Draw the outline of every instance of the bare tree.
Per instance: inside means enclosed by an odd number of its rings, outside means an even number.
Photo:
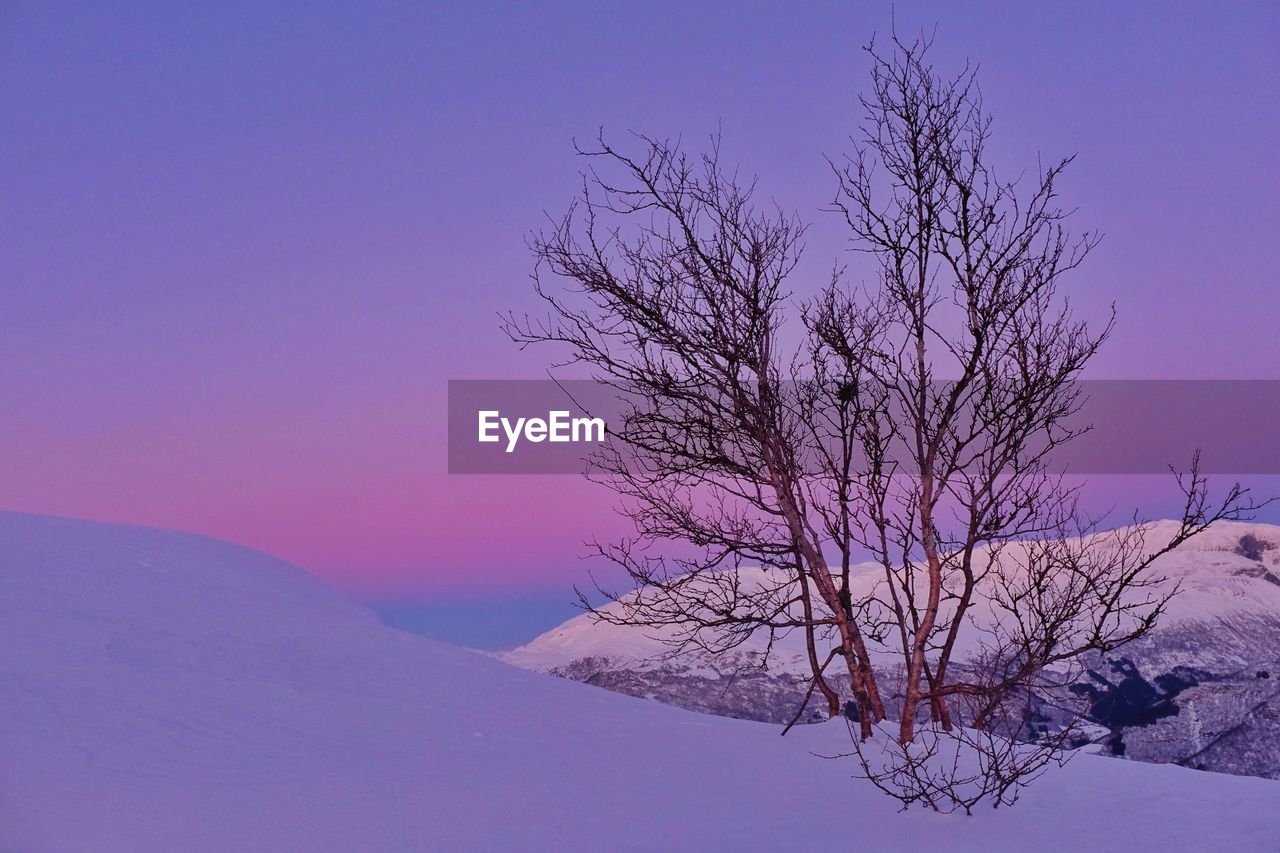
[[[1149,632],[1171,593],[1151,571],[1156,559],[1220,519],[1239,518],[1253,506],[1238,484],[1212,504],[1196,459],[1181,483],[1187,502],[1178,528],[1158,543],[1142,525],[1102,534],[1053,465],[1053,452],[1082,433],[1080,374],[1111,332],[1111,319],[1095,330],[1073,316],[1061,288],[1098,242],[1096,233],[1070,234],[1057,187],[1072,159],[1056,160],[1022,181],[999,177],[987,152],[991,129],[971,70],[943,79],[927,61],[928,42],[895,39],[887,53],[868,47],[873,67],[863,127],[848,158],[832,164],[839,185],[835,205],[876,270],[869,287],[851,289],[838,271],[801,310],[800,345],[788,352],[780,332],[805,234],[796,217],[755,201],[755,184],[722,167],[717,140],[705,156],[691,158],[670,142],[639,136],[634,157],[604,141],[579,152],[590,163],[578,202],[533,239],[536,290],[551,307],[547,318],[506,317],[505,329],[518,344],[553,344],[627,401],[625,416],[610,428],[616,443],[594,459],[593,475],[619,495],[637,535],[595,550],[625,569],[636,588],[593,610],[602,621],[674,629],[674,648],[724,653],[762,635],[767,649],[786,632],[803,631],[811,679],[797,718],[816,690],[837,715],[842,694],[829,669],[838,660],[857,710],[857,751],[865,777],[903,801],[943,809],[1014,800],[1020,787],[1061,755],[1078,712],[1053,733],[1027,731],[1036,706],[1059,703],[1085,656],[1106,653]],[[855,595],[852,566],[870,554],[881,580]],[[876,754],[870,741],[888,709],[898,716],[894,736]]]

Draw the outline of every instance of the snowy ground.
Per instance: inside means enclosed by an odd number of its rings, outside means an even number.
[[[853,779],[850,764],[813,757],[846,746],[840,725],[810,726],[780,739],[776,727],[699,715],[510,667],[494,659],[386,628],[373,615],[295,568],[247,549],[185,534],[0,513],[0,851],[399,851],[515,848],[557,850],[779,850],[805,847],[866,850],[1271,851],[1280,837],[1280,783],[1085,756],[1043,779],[1014,809],[968,817],[895,812],[895,804]]]
[[[1260,523],[1221,522],[1155,562],[1151,574],[1165,579],[1158,588],[1163,592],[1179,590],[1160,621],[1160,628],[1209,622],[1228,623],[1234,620],[1280,620],[1280,526]],[[673,640],[683,635],[680,628],[647,626],[639,631],[631,626],[603,623],[589,614],[580,614],[524,645],[498,656],[510,663],[542,672],[565,667],[585,658],[607,658],[617,665],[640,669],[669,663]],[[769,649],[773,670],[802,675],[810,672],[802,633],[797,631],[773,639],[761,632],[739,647],[739,652],[760,654]],[[1207,668],[1245,666],[1254,661],[1238,649],[1203,648],[1203,660],[1190,655],[1177,658],[1178,665]],[[871,562],[853,566],[852,592],[855,600],[868,597],[884,583],[882,569]],[[776,586],[777,576],[758,568],[738,568],[735,573],[745,589]],[[1150,525],[1146,538],[1150,546],[1161,546],[1172,538],[1179,524],[1168,519]],[[985,588],[980,587],[969,617],[983,623],[993,622]],[[871,644],[871,653],[889,665],[900,662],[901,648]],[[1249,535],[1265,549],[1254,560],[1237,551],[1243,536]],[[977,634],[972,630],[962,633],[957,653],[971,653]],[[1248,649],[1252,653],[1268,658],[1272,649]],[[1015,546],[1006,547],[1006,558],[1017,560]],[[614,602],[603,609],[619,613],[623,608]],[[976,560],[987,559],[981,549]]]

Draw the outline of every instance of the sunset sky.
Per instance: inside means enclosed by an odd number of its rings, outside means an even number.
[[[813,223],[804,273],[816,284],[835,259],[850,260],[840,224],[822,210],[834,191],[825,158],[846,150],[869,65],[859,46],[890,26],[890,3],[770,4],[297,4],[291,12],[238,2],[208,5],[13,3],[0,7],[0,508],[178,528],[230,539],[292,560],[352,593],[449,637],[492,646],[548,627],[566,613],[570,585],[585,580],[582,540],[618,529],[607,494],[572,477],[447,476],[444,437],[447,379],[543,377],[543,354],[517,351],[498,330],[497,311],[533,309],[526,233],[570,200],[578,184],[572,139],[633,129],[698,145],[720,128],[725,158],[760,176],[761,191]],[[1106,240],[1071,282],[1080,313],[1098,318],[1115,302],[1118,332],[1088,373],[1095,378],[1280,378],[1280,50],[1280,7],[1273,3],[897,3],[899,32],[937,24],[936,61],[944,72],[976,60],[1001,162],[1011,172],[1078,151],[1062,187],[1082,226],[1101,228]],[[1168,490],[1150,478],[1096,481],[1098,499],[1167,513]],[[489,628],[449,627],[489,612]]]

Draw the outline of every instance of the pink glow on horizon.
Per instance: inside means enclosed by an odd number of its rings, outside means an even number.
[[[33,455],[0,460],[6,494],[23,494],[23,503],[2,508],[189,530],[259,548],[307,568],[340,587],[365,597],[400,594],[466,592],[497,585],[508,591],[580,582],[582,545],[591,530],[606,535],[619,528],[605,491],[576,477],[449,477],[442,473],[442,451],[434,452],[429,435],[403,435],[404,443],[389,442],[386,430],[373,445],[340,430],[300,448],[287,429],[269,436],[206,422],[198,428],[174,428],[168,432],[132,431],[66,443],[44,433],[17,434]],[[73,477],[84,491],[69,494],[63,484]]]

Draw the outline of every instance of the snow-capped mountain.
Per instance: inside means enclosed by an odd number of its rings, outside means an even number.
[[[898,804],[852,778],[849,762],[816,758],[848,749],[847,730],[840,724],[806,726],[781,739],[774,727],[695,714],[510,667],[492,658],[394,630],[299,569],[246,548],[187,534],[0,512],[0,851],[121,853],[215,851],[774,850],[828,847],[843,829],[864,849],[943,849],[955,851],[1272,849],[1280,807],[1280,783],[1120,762],[1085,754],[1042,778],[1013,809],[979,812],[972,818],[897,811]]]
[[[1095,735],[1113,752],[1141,760],[1179,763],[1203,769],[1280,778],[1280,526],[1223,521],[1157,561],[1152,570],[1165,578],[1165,588],[1180,589],[1153,635],[1122,648],[1105,660],[1096,660],[1076,690],[1089,698]],[[776,640],[766,659],[763,636],[722,657],[685,651],[673,656],[670,631],[609,625],[584,613],[502,657],[512,664],[699,711],[770,722],[790,720],[802,697],[807,664],[799,631]],[[879,571],[869,564],[858,569],[855,596],[879,583]],[[1166,542],[1176,523],[1168,521],[1149,526],[1147,543]],[[744,583],[759,582],[760,569],[745,572]],[[893,652],[881,648],[877,653],[888,660]],[[814,707],[810,719],[822,716]]]

